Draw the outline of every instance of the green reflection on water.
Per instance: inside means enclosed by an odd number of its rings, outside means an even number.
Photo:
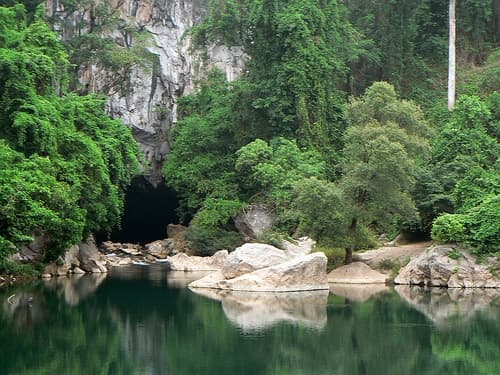
[[[203,296],[183,287],[189,280],[189,274],[168,274],[162,267],[136,268],[131,271],[122,271],[104,278],[84,276],[78,279],[59,279],[0,290],[0,372],[7,374],[162,374],[188,375],[271,374],[275,375],[372,374],[500,374],[500,306],[497,292],[468,295],[457,295],[441,289],[423,293],[415,289],[379,290],[372,296],[364,290],[332,288],[337,295],[286,294],[266,296],[219,293]]]

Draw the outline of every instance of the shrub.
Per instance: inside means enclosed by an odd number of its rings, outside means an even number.
[[[277,232],[270,230],[263,232],[257,239],[257,241],[274,246],[275,247],[281,249],[283,249],[283,245],[284,235],[281,234]]]
[[[327,266],[327,270],[329,271],[344,265],[345,255],[345,251],[343,248],[324,246],[320,245],[315,247],[313,251],[318,252],[323,252],[327,257],[328,261]]]
[[[480,253],[495,253],[500,251],[500,195],[493,194],[486,197],[480,205],[470,211],[468,218],[468,240],[475,249],[475,252]]]
[[[237,232],[219,228],[210,228],[193,224],[185,231],[185,238],[194,255],[205,256],[213,255],[217,251],[223,249],[231,250],[243,243],[241,235]]]
[[[433,223],[431,234],[433,240],[444,243],[449,242],[459,242],[464,241],[466,234],[466,226],[467,216],[462,214],[444,214],[435,219]]]

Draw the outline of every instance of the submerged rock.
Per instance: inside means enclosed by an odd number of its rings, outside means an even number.
[[[364,263],[360,262],[353,262],[353,263],[337,268],[332,271],[328,274],[328,282],[332,283],[355,284],[361,284],[384,283],[388,280],[388,276],[374,270]]]
[[[413,259],[406,266],[400,270],[399,274],[394,281],[397,284],[422,285],[455,288],[500,288],[500,278],[492,273],[487,265],[483,264],[478,264],[475,257],[465,251],[461,250],[456,245],[443,245],[433,247],[428,251]]]

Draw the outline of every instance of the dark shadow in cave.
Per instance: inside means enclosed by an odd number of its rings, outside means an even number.
[[[109,237],[104,234],[97,235],[96,238],[98,242],[110,239],[112,242],[123,242],[144,244],[167,237],[166,229],[168,223],[177,223],[178,219],[176,212],[178,205],[178,201],[175,192],[168,187],[163,181],[156,187],[152,186],[143,176],[137,176],[132,182],[126,194],[125,201],[125,208],[120,229],[115,229]]]

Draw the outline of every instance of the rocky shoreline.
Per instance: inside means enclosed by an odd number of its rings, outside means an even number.
[[[55,262],[46,266],[40,277],[47,279],[60,276],[89,273],[104,274],[112,267],[119,267],[131,265],[147,265],[164,263],[173,271],[191,272],[196,271],[214,271],[199,279],[190,283],[188,287],[198,289],[212,289],[242,291],[292,291],[327,290],[331,284],[375,284],[418,285],[430,287],[463,288],[500,288],[500,278],[498,274],[500,263],[497,259],[489,259],[488,264],[481,264],[475,256],[455,245],[432,245],[418,253],[413,253],[407,265],[400,269],[393,281],[388,276],[371,268],[361,255],[362,262],[357,262],[335,269],[327,275],[326,268],[326,256],[322,253],[311,253],[315,243],[307,237],[301,238],[295,243],[283,241],[283,250],[263,243],[246,243],[230,253],[226,250],[221,250],[209,257],[191,256],[186,254],[187,246],[182,235],[185,228],[180,226],[169,226],[169,238],[152,242],[143,246],[137,244],[104,242],[98,247],[93,238],[72,247]],[[0,275],[0,286],[15,283],[19,278],[13,275]],[[20,252],[14,256],[20,258],[27,255]]]

